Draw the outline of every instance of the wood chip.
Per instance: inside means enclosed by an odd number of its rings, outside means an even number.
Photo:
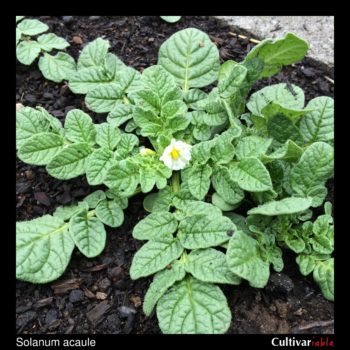
[[[88,289],[89,288],[83,287],[84,293],[85,296],[90,299],[94,299],[96,298],[95,294]]]
[[[297,329],[301,330],[305,330],[318,327],[324,327],[329,326],[334,324],[334,320],[329,320],[327,321],[311,322],[311,323],[304,325],[301,326]]]
[[[105,269],[108,267],[108,264],[103,264],[99,265],[96,265],[90,268],[85,269],[85,271],[95,272],[98,271]]]
[[[105,300],[96,305],[95,307],[86,314],[87,318],[92,324],[96,325],[100,320],[105,313],[109,310],[111,306],[109,305],[107,300]]]
[[[44,307],[51,304],[54,298],[52,297],[47,297],[49,298],[45,298],[38,301],[32,306],[36,309],[38,309]]]
[[[71,290],[78,289],[80,286],[83,280],[82,278],[74,278],[72,279],[67,280],[60,282],[56,282],[56,283],[51,285],[51,287],[54,291],[54,294],[64,294]]]

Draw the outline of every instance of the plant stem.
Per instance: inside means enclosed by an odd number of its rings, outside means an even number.
[[[179,191],[180,189],[180,173],[178,172],[174,172],[172,176],[171,183],[171,185],[173,193],[175,193]]]
[[[123,98],[124,103],[126,104],[130,104],[130,100],[125,96]]]

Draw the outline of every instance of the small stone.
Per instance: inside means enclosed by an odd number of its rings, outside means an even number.
[[[122,305],[124,306],[119,307],[118,310],[120,314],[121,317],[123,318],[127,318],[132,314],[136,314],[136,310],[133,308],[126,306]]]
[[[294,284],[290,277],[282,273],[272,273],[268,285],[267,284],[266,289],[270,292],[278,294],[285,296],[291,292],[294,288]]]
[[[83,300],[84,298],[84,292],[82,290],[78,289],[76,290],[72,290],[69,295],[69,301],[72,303],[78,302]]]
[[[57,311],[54,309],[49,309],[49,310],[46,315],[45,319],[45,323],[48,325],[49,325],[54,322],[57,318]]]
[[[23,104],[19,103],[16,103],[16,112],[23,108],[24,107]]]
[[[79,36],[73,36],[73,40],[72,38],[74,44],[80,45],[83,44],[83,41],[81,37]]]
[[[53,98],[53,94],[48,92],[45,92],[43,95],[44,98],[47,99],[52,99]]]
[[[90,16],[89,19],[93,21],[100,19],[101,16]]]
[[[307,77],[314,77],[315,75],[315,73],[313,69],[311,68],[305,68],[303,69],[302,70],[303,74]]]
[[[96,295],[96,299],[101,300],[105,300],[107,298],[107,294],[102,292],[97,292]]]
[[[154,39],[155,38],[152,37],[148,38],[148,42],[152,43],[153,41],[154,43]]]
[[[33,103],[36,102],[36,98],[35,96],[31,94],[27,94],[25,97],[26,101]]]
[[[69,23],[73,22],[74,18],[73,20],[73,16],[63,16],[62,18],[64,23],[68,24]]]

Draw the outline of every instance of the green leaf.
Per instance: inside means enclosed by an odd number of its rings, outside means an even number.
[[[74,109],[69,111],[66,117],[64,126],[66,131],[65,135],[67,139],[73,142],[85,142],[89,144],[95,144],[96,131],[92,119],[89,115],[82,111],[77,109]]]
[[[181,16],[160,16],[163,20],[169,23],[173,23],[178,22],[181,18]]]
[[[178,237],[183,247],[187,249],[195,249],[213,247],[221,244],[229,240],[229,233],[236,228],[229,218],[217,216],[212,217],[201,215],[196,215],[187,218],[180,222],[178,229]]]
[[[303,152],[303,149],[294,142],[292,140],[288,140],[287,142],[273,152],[267,155],[265,153],[261,158],[264,163],[268,163],[273,161],[276,160],[283,160],[287,162],[295,162],[299,160]]]
[[[103,183],[107,173],[109,170],[116,162],[113,158],[113,152],[107,148],[101,148],[93,151],[88,158],[86,164],[86,174],[87,180],[90,185],[97,185]]]
[[[181,91],[177,86],[174,77],[165,69],[160,65],[155,65],[145,69],[142,74],[141,78],[142,86],[141,90],[136,93],[136,95],[140,100],[140,105],[146,108],[148,107],[152,108],[157,111],[160,111],[160,106],[170,101],[182,99],[182,95]]]
[[[168,186],[156,193],[152,193],[146,196],[143,202],[144,209],[150,212],[167,211],[169,211],[173,197],[173,194],[169,186]]]
[[[143,310],[146,316],[150,316],[152,312],[158,301],[172,285],[176,282],[181,280],[185,277],[186,273],[184,265],[176,261],[171,264],[171,268],[161,271],[156,274],[154,279],[150,285],[145,295],[143,305]]]
[[[209,191],[210,183],[210,179],[212,172],[211,166],[207,165],[195,165],[190,168],[188,176],[188,183],[189,189],[192,195],[197,199],[202,200]]]
[[[204,164],[207,163],[211,156],[211,149],[214,147],[215,143],[212,139],[211,141],[206,141],[198,143],[197,143],[192,147],[191,151],[191,155],[192,159],[196,161],[200,164]]]
[[[116,188],[125,196],[132,195],[135,191],[138,184],[138,169],[134,164],[129,161],[125,160],[117,161],[117,164],[108,169],[104,182],[108,187],[112,188]]]
[[[49,123],[41,112],[33,108],[29,107],[25,107],[20,109],[20,110],[16,112],[16,145],[18,149],[22,146],[25,141],[34,135],[41,133],[50,131],[50,127]]]
[[[25,140],[19,149],[18,153],[18,157],[23,161],[30,164],[39,165],[45,165],[49,163],[53,158],[56,155],[63,149],[64,139],[59,135],[48,132],[43,133],[39,133]]]
[[[307,108],[301,109],[293,109],[284,107],[279,104],[274,102],[271,102],[268,104],[263,108],[262,108],[261,112],[265,119],[269,120],[271,118],[277,114],[281,114],[288,118],[291,122],[296,123],[300,118],[302,116],[306,114],[312,110]]]
[[[48,30],[49,28],[47,25],[38,20],[34,19],[25,19],[20,22],[17,26],[21,31],[24,35],[32,36],[40,34]]]
[[[102,67],[98,67],[92,66],[92,67],[80,69],[70,77],[69,82],[69,87],[71,91],[77,94],[86,94],[90,91],[100,86],[106,86],[110,84],[114,84],[113,79],[109,77],[107,73]]]
[[[120,71],[124,68],[126,68],[126,65],[115,55],[111,53],[107,53],[104,63],[104,69],[107,73],[108,76],[113,80],[118,80],[118,75]]]
[[[44,34],[38,37],[37,41],[41,47],[41,49],[46,51],[49,52],[53,50],[54,49],[62,50],[69,46],[69,44],[64,38],[60,37],[53,33],[48,33],[50,34]]]
[[[103,250],[105,246],[106,238],[106,232],[103,224],[98,218],[90,216],[87,211],[81,211],[72,217],[69,222],[69,230],[72,237],[76,245],[82,254],[90,258],[98,256]]]
[[[206,141],[210,139],[212,131],[211,127],[208,126],[204,124],[200,124],[202,125],[197,125],[193,130],[193,135],[195,138],[196,139],[200,141]]]
[[[314,256],[313,255],[301,254],[297,256],[296,261],[299,266],[300,271],[302,275],[306,276],[310,274],[314,269],[316,265],[316,260]]]
[[[188,28],[177,32],[160,46],[158,64],[162,65],[168,72],[174,76],[178,84],[186,91],[193,87],[201,88],[212,83],[216,80],[220,65],[219,60],[219,53],[217,48],[211,41],[208,35],[195,28]]]
[[[97,38],[84,47],[79,57],[78,62],[78,69],[86,68],[94,66],[103,66],[106,58],[107,52],[110,46],[108,41],[101,38]]]
[[[222,167],[215,170],[212,179],[212,183],[214,188],[217,193],[227,204],[232,205],[238,204],[242,201],[244,197],[244,193],[242,189],[238,186],[236,182],[233,181],[227,169]]]
[[[61,219],[65,221],[69,220],[70,218],[78,212],[82,210],[88,210],[89,208],[88,204],[84,201],[83,202],[79,202],[78,204],[62,206],[59,207],[54,211],[53,216]]]
[[[159,327],[164,334],[221,334],[227,331],[231,322],[231,315],[226,298],[220,288],[212,284],[199,281],[192,277],[188,277],[183,280],[175,284],[159,301],[157,307],[157,315],[159,322]]]
[[[45,215],[41,217],[30,221],[16,223],[16,278],[33,283],[47,283],[56,279],[62,275],[68,264],[74,248],[74,243],[68,231],[68,225],[62,219],[49,215]]]
[[[313,99],[308,103],[307,108],[315,110],[310,112],[301,119],[300,124],[300,131],[305,141],[310,143],[317,141],[330,141],[334,139],[334,100],[329,97],[323,96],[321,97],[317,97]]]
[[[134,120],[137,125],[141,128],[141,135],[144,136],[157,137],[159,132],[163,131],[162,120],[151,110],[150,109],[146,110],[137,106],[134,109],[133,114]]]
[[[187,260],[185,266],[186,271],[192,274],[195,278],[204,282],[217,283],[232,284],[236,285],[240,283],[240,278],[234,274],[230,271],[227,265],[226,258],[225,254],[215,249],[210,248],[192,251],[187,257]]]
[[[331,254],[333,251],[333,239],[331,239],[328,237],[321,235],[315,235],[311,240],[310,238],[310,243],[311,243],[314,250],[316,252],[320,254]]]
[[[334,259],[332,258],[325,261],[319,261],[313,271],[313,277],[315,281],[320,287],[323,295],[327,300],[334,301]]]
[[[281,114],[277,114],[268,120],[267,127],[268,135],[280,143],[284,143],[290,139],[297,141],[301,139],[300,133],[298,128],[292,123],[292,121],[285,116]]]
[[[141,240],[155,240],[160,239],[164,236],[168,236],[169,234],[173,234],[177,229],[178,223],[173,214],[168,212],[162,211],[152,213],[138,223],[134,228],[132,233],[134,238]]]
[[[46,53],[39,59],[39,68],[43,75],[46,79],[51,80],[58,83],[64,80],[69,80],[72,74],[74,74],[76,70],[76,64],[74,60],[71,56],[66,53],[59,52],[54,56],[50,55]]]
[[[264,63],[264,67],[259,77],[261,78],[265,77],[269,77],[279,72],[283,67],[283,66],[298,62],[305,56],[308,50],[308,46],[307,42],[292,33],[287,33],[283,38],[274,40],[272,39],[268,39],[264,40],[257,45],[249,52],[244,61],[247,62],[258,56]]]
[[[119,126],[127,121],[127,120],[132,119],[133,115],[132,116],[133,110],[133,106],[131,105],[127,105],[119,103],[114,106],[114,107],[110,112],[107,117],[107,122],[108,122],[114,125]]]
[[[240,162],[232,164],[229,168],[230,175],[232,180],[236,182],[242,189],[252,192],[261,192],[266,191],[272,189],[272,185],[270,176],[268,171],[260,160],[255,158],[244,158]]]
[[[98,86],[92,90],[90,90],[86,96],[85,101],[89,109],[95,112],[100,113],[110,112],[116,105],[121,103],[124,95],[124,91],[120,88],[119,84],[115,82],[115,83],[106,84],[104,85]]]
[[[230,240],[226,255],[228,266],[233,273],[244,279],[248,280],[251,286],[257,288],[262,288],[267,284],[269,276],[269,262],[262,260],[259,250],[259,242],[240,231],[234,233]]]
[[[162,237],[162,240],[153,241],[149,241],[140,248],[134,256],[130,269],[130,277],[134,280],[143,277],[145,277],[163,269],[173,261],[180,257],[183,251],[183,248],[177,239],[175,239],[170,235]]]
[[[32,64],[39,54],[41,50],[40,45],[35,41],[27,40],[29,41],[22,41],[17,45],[16,50],[16,56],[19,62],[25,65],[29,65]]]
[[[212,205],[212,204],[201,201],[191,200],[180,200],[174,197],[173,202],[177,209],[175,215],[178,220],[184,220],[188,217],[196,215],[207,215],[211,217],[217,216],[221,216],[222,214],[220,209]]]
[[[69,145],[58,153],[51,161],[47,166],[47,170],[50,175],[56,178],[64,180],[70,179],[76,177],[85,173],[85,167],[87,158],[91,152],[90,146],[86,143],[78,143]]]
[[[96,142],[99,146],[107,148],[113,151],[117,146],[117,145],[121,139],[121,133],[119,129],[115,126],[109,123],[103,123],[95,125],[96,133],[97,131],[96,138]]]
[[[249,158],[259,158],[266,153],[270,145],[271,145],[272,139],[262,137],[253,135],[241,138],[237,145],[236,150],[236,154],[238,159]]]
[[[103,200],[98,203],[98,204],[96,208],[96,215],[98,219],[104,223],[104,224],[114,228],[117,227],[121,226],[124,220],[124,214],[122,208],[114,201]]]
[[[237,230],[241,231],[246,234],[250,235],[251,233],[246,222],[246,217],[242,216],[233,212],[231,213],[224,213],[225,217],[226,216],[236,225],[237,229]]]
[[[222,72],[218,84],[218,90],[220,95],[223,99],[227,99],[239,93],[240,89],[241,89],[243,84],[246,80],[247,70],[244,66],[238,64],[232,65],[228,68]]]
[[[22,20],[25,16],[16,16],[16,23],[17,23]]]
[[[115,154],[116,159],[123,159],[127,157],[139,143],[139,140],[136,135],[132,134],[122,134],[120,140],[118,144],[117,150]]]
[[[211,199],[213,205],[220,209],[222,211],[231,211],[235,209],[239,206],[240,203],[233,205],[230,204],[225,201],[224,200],[223,198],[218,195],[218,193],[214,192]]]
[[[289,197],[276,201],[268,202],[257,207],[249,210],[246,214],[257,214],[271,216],[292,214],[304,211],[310,207],[312,202],[312,198],[308,197],[308,198]]]
[[[292,170],[290,176],[290,183],[294,193],[301,196],[310,196],[310,190],[316,186],[322,185],[333,174],[334,160],[333,147],[323,142],[315,142],[305,150],[299,161]]]
[[[16,47],[19,42],[22,36],[22,32],[17,28],[16,29]]]
[[[247,104],[247,107],[254,115],[263,117],[264,115],[262,113],[263,108],[271,102],[275,102],[288,109],[302,109],[304,106],[304,99],[305,101],[304,93],[302,89],[292,84],[290,90],[287,84],[283,83],[267,86],[252,94]]]
[[[99,202],[105,199],[106,199],[106,195],[104,191],[100,190],[98,190],[93,192],[84,198],[84,203],[85,201],[88,205],[88,208],[93,209],[97,206]]]
[[[112,199],[123,209],[126,209],[128,206],[128,198],[126,197],[122,197],[122,194],[119,193],[118,189],[110,188],[105,192],[107,197],[107,198]]]
[[[133,68],[127,67],[121,70],[118,74],[118,81],[108,84],[102,84],[89,91],[86,96],[85,102],[90,109],[98,113],[111,112],[116,105],[121,103],[125,95],[129,90],[133,89],[138,82],[140,78],[140,73]]]
[[[213,140],[215,143],[214,147],[211,150],[211,157],[216,164],[216,165],[223,164],[230,162],[233,158],[235,154],[235,149],[233,145],[231,144],[231,140],[223,134],[220,135]]]
[[[183,96],[184,102],[187,104],[188,108],[195,109],[199,108],[198,104],[196,103],[207,98],[207,94],[203,91],[199,89],[191,89],[184,93]]]

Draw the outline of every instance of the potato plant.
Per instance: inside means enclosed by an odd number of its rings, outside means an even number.
[[[107,113],[106,122],[96,125],[87,113],[76,109],[67,114],[64,125],[42,108],[24,108],[18,111],[16,124],[18,157],[26,163],[45,166],[51,176],[63,180],[85,175],[90,185],[105,185],[105,190],[95,191],[78,204],[57,208],[54,213],[30,221],[17,223],[17,278],[34,283],[45,283],[55,280],[65,271],[75,246],[88,258],[97,256],[104,249],[106,237],[104,225],[116,228],[122,225],[129,198],[138,193],[145,193],[144,207],[150,214],[136,224],[132,232],[134,239],[146,241],[133,258],[130,273],[132,280],[155,275],[143,301],[143,311],[149,316],[155,309],[162,333],[203,334],[225,333],[230,326],[231,312],[219,284],[237,285],[245,280],[254,288],[263,288],[268,282],[271,268],[277,272],[283,269],[283,248],[296,252],[296,260],[303,275],[312,273],[325,298],[333,301],[333,224],[331,204],[325,200],[327,194],[326,181],[333,176],[333,98],[318,96],[305,105],[304,92],[298,86],[283,83],[267,86],[249,96],[250,90],[258,80],[278,73],[284,66],[301,60],[307,52],[308,44],[290,32],[278,40],[266,39],[253,48],[241,63],[230,60],[220,65],[218,50],[206,34],[195,28],[188,28],[175,33],[161,45],[157,64],[140,72],[128,66],[109,50],[109,41],[98,38],[83,49],[77,62],[77,70],[67,78],[69,87],[74,93],[85,95],[86,106],[96,113]],[[313,209],[323,205],[325,213],[312,221]]]

